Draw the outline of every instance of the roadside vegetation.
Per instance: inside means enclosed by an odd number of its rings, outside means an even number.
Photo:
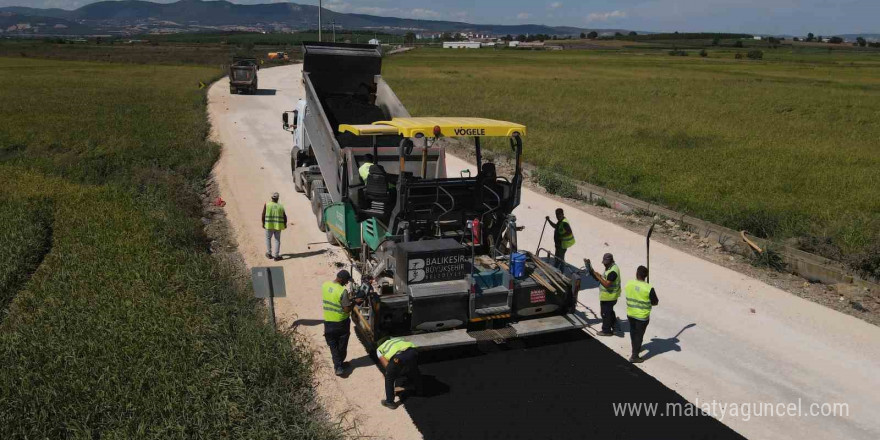
[[[234,55],[249,56],[262,60],[264,67],[285,64],[285,60],[268,60],[268,52],[287,51],[292,61],[299,58],[299,45],[284,46],[266,45],[256,45],[248,41],[200,43],[194,43],[158,40],[135,40],[134,44],[123,40],[104,39],[98,40],[93,38],[85,41],[77,41],[60,38],[52,38],[43,40],[23,39],[0,39],[0,57],[32,59],[52,59],[59,60],[160,65],[189,65],[210,66],[218,69],[229,65]]]
[[[1,58],[0,118],[5,122],[0,137],[0,348],[0,438],[340,438],[339,432],[315,402],[310,355],[293,335],[275,333],[242,277],[210,255],[201,224],[200,192],[220,149],[208,142],[204,92],[197,86],[220,75],[218,68],[126,65]]]
[[[880,50],[833,50],[806,47],[767,49],[748,42],[743,48],[702,46],[707,56],[669,57],[670,44],[659,50],[637,48],[590,51],[449,50],[425,48],[388,59],[383,73],[413,115],[456,115],[509,119],[529,126],[525,159],[535,165],[733,228],[794,245],[846,263],[863,272],[880,278],[880,140]],[[762,61],[745,57],[749,50],[760,50]],[[505,149],[500,143],[489,147]]]

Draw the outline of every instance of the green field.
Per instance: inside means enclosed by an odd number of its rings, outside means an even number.
[[[209,241],[202,231],[200,193],[220,148],[208,142],[204,92],[196,86],[220,75],[218,68],[127,65],[0,58],[0,120],[0,295],[0,438],[340,438],[339,432],[314,402],[310,354],[288,335],[274,332],[239,271],[208,254]]]
[[[421,49],[388,59],[383,73],[413,115],[479,116],[517,121],[530,127],[524,156],[527,162],[734,228],[779,240],[788,240],[805,249],[845,261],[857,268],[880,275],[880,52],[766,50],[764,61],[734,60],[734,49],[709,50],[709,57],[672,57],[658,51],[567,51],[553,52]]]

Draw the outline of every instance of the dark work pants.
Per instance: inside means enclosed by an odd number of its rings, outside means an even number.
[[[418,355],[416,349],[408,349],[398,353],[389,361],[385,374],[385,382],[386,400],[389,402],[394,402],[394,388],[395,380],[401,377],[407,377],[407,386],[415,389],[416,394],[421,393],[421,376],[418,367]]]
[[[557,262],[556,267],[561,268],[565,267],[565,255],[568,250],[564,248],[559,244],[555,244],[555,255],[557,258]]]
[[[641,348],[645,332],[649,322],[648,320],[643,321],[628,316],[628,320],[630,327],[630,334],[632,345],[632,355],[637,357],[641,351]]]
[[[350,318],[340,322],[324,322],[324,333],[325,339],[330,349],[333,364],[335,369],[341,368],[344,361],[347,355],[347,347],[350,334]]]
[[[606,333],[613,331],[614,325],[617,319],[614,309],[614,307],[617,303],[617,299],[612,301],[600,301],[600,306],[602,321],[602,331]]]

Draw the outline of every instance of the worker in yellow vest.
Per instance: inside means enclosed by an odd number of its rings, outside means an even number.
[[[283,205],[279,203],[279,193],[274,192],[269,203],[264,204],[261,219],[265,231],[267,252],[265,257],[277,261],[281,261],[280,250],[280,245],[281,231],[286,229],[287,221],[287,216]],[[272,238],[274,237],[276,243],[274,256],[272,252]]]
[[[421,377],[418,367],[418,357],[416,346],[412,343],[399,338],[390,338],[381,341],[377,349],[377,356],[381,365],[385,370],[385,386],[386,398],[380,403],[387,408],[395,409],[398,405],[395,401],[394,385],[396,380],[401,377],[406,377],[408,386],[414,389],[416,395],[421,394]]]
[[[565,255],[568,249],[575,244],[575,240],[572,229],[568,221],[564,216],[564,212],[562,208],[557,208],[555,212],[557,222],[551,221],[548,215],[545,220],[554,228],[554,233],[555,255],[557,257],[556,266],[561,269],[565,266]]]
[[[375,159],[372,154],[366,154],[363,159],[362,163],[358,170],[361,178],[364,183],[366,183],[367,178],[369,174],[370,167],[374,165]]]
[[[596,271],[590,268],[591,275],[599,282],[599,297],[602,322],[602,329],[599,335],[604,336],[614,336],[613,330],[617,327],[618,320],[614,308],[621,293],[621,280],[620,271],[611,253],[604,254],[602,262],[605,267],[605,274],[600,274]]]
[[[643,360],[640,356],[643,338],[648,325],[651,312],[653,306],[657,306],[659,302],[657,295],[652,285],[646,282],[648,275],[648,269],[644,266],[638,266],[636,276],[637,280],[633,280],[628,282],[625,287],[625,291],[627,304],[627,314],[630,327],[630,333],[632,345],[632,355],[629,362],[636,363],[641,363]]]
[[[347,270],[342,270],[337,273],[335,280],[322,283],[322,297],[324,324],[324,336],[330,350],[335,374],[342,377],[348,364],[344,361],[347,355],[347,347],[350,334],[350,318],[353,302],[345,286],[351,281],[351,275]]]

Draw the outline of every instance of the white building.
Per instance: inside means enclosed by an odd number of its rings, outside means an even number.
[[[380,44],[380,40],[373,38],[375,39],[370,39],[368,42],[368,44],[374,45],[378,45]]]
[[[519,46],[520,42],[515,40],[508,42],[509,47],[510,47],[514,48]]]
[[[756,40],[762,40],[762,37],[760,36],[753,36],[753,39]]]
[[[462,41],[459,42],[443,42],[443,48],[466,49],[478,49],[482,46],[480,42]]]

